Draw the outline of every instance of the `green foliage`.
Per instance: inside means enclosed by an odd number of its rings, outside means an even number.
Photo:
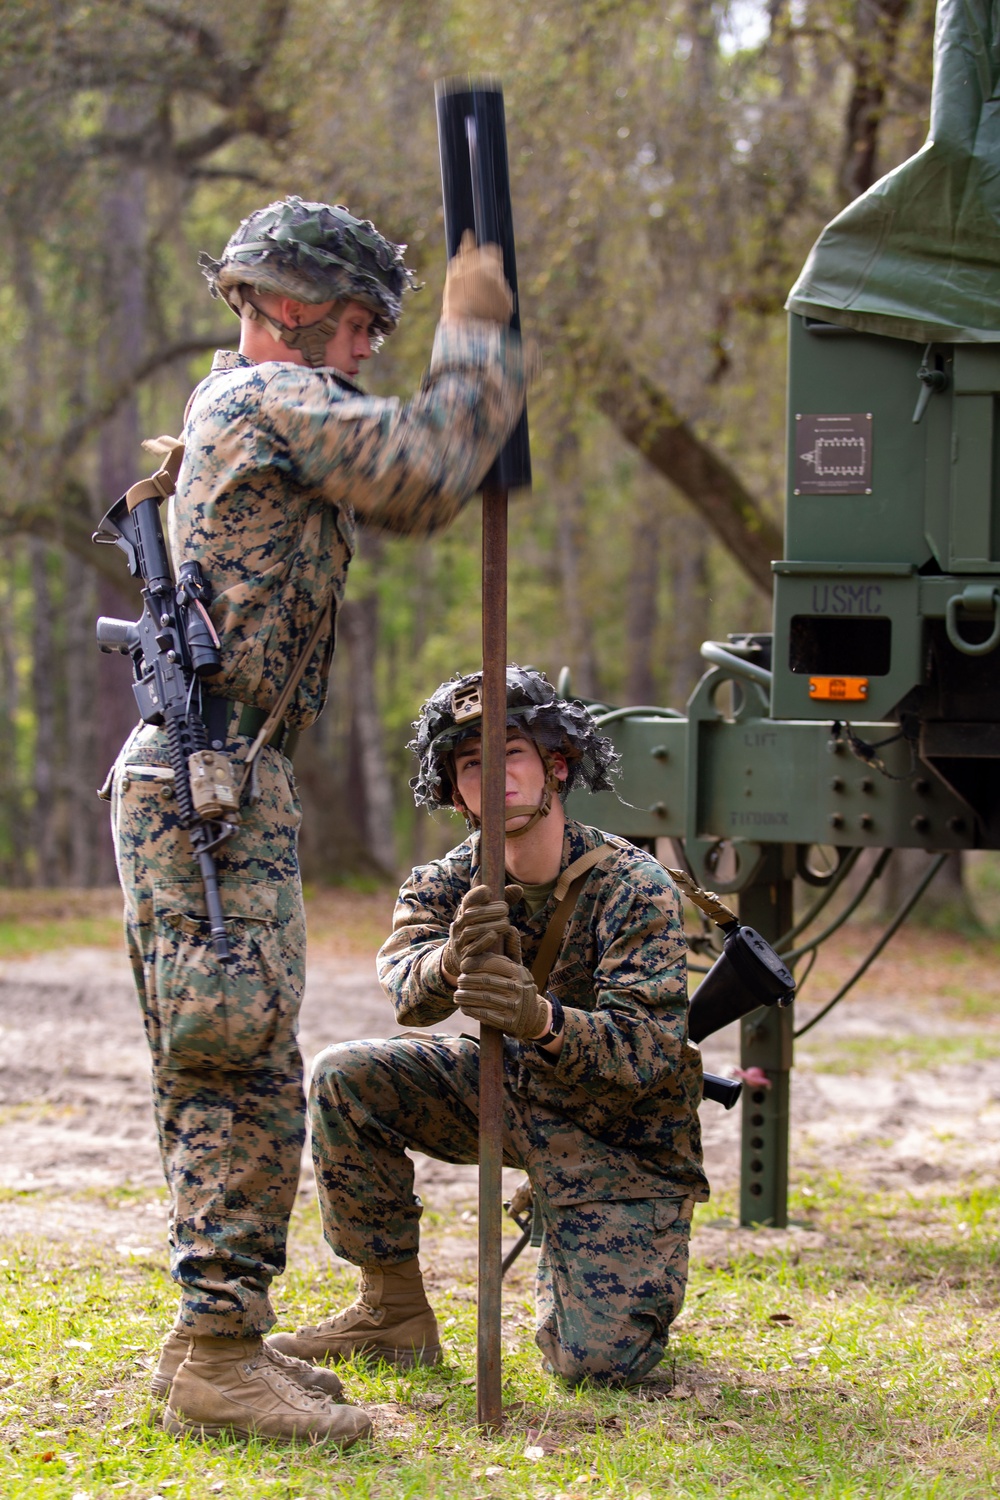
[[[543,371],[530,400],[535,488],[512,505],[510,656],[555,671],[569,663],[579,691],[614,701],[638,690],[679,705],[696,676],[699,639],[767,625],[766,603],[678,493],[631,450],[591,400],[602,366],[622,356],[667,395],[696,437],[729,460],[763,513],[777,521],[783,469],[784,295],[817,232],[838,207],[851,87],[878,70],[885,104],[876,124],[884,167],[912,152],[924,129],[929,73],[929,0],[913,0],[889,42],[872,34],[866,10],[815,0],[793,10],[780,2],[749,22],[743,11],[697,3],[665,9],[646,0],[558,0],[541,10],[526,1],[256,0],[236,12],[220,3],[69,0],[57,7],[6,5],[0,20],[0,92],[7,128],[0,178],[0,313],[13,356],[0,371],[0,533],[44,535],[122,586],[120,559],[89,547],[93,519],[147,461],[136,448],[144,431],[176,431],[191,383],[204,374],[211,344],[236,337],[233,317],[208,298],[194,259],[201,248],[217,255],[240,216],[287,192],[342,201],[403,242],[426,284],[369,374],[373,390],[405,394],[416,386],[427,359],[445,272],[432,81],[449,72],[499,73],[506,95],[524,329],[542,347]],[[479,660],[476,503],[449,534],[422,545],[388,538],[352,576],[350,599],[376,591],[379,603],[378,694],[401,831],[409,826],[403,741],[421,699],[443,678]],[[3,845],[31,799],[33,628],[0,590],[0,637],[27,672],[16,722],[5,726],[20,765],[13,796],[0,803],[0,855],[30,877],[57,878]],[[325,786],[337,788],[346,822],[366,800],[349,778],[354,667],[337,676],[339,701],[322,736]],[[90,779],[104,777],[92,747]]]

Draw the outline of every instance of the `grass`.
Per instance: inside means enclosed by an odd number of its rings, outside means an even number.
[[[905,1037],[863,1036],[823,1041],[822,1050],[817,1049],[815,1037],[811,1046],[802,1045],[799,1061],[813,1071],[839,1074],[873,1072],[897,1077],[908,1071],[949,1065],[961,1066],[976,1062],[989,1061],[1000,1057],[1000,1031],[986,1034],[961,1033],[954,1035],[913,1035]]]
[[[120,948],[122,944],[122,919],[120,914],[115,918],[90,918],[55,920],[51,921],[41,920],[0,921],[0,959],[19,959],[68,948],[81,947]]]
[[[115,887],[93,889],[4,889],[0,895],[0,959],[18,959],[74,947],[122,947],[122,905],[120,893]]]
[[[451,1212],[427,1211],[424,1255],[447,1354],[441,1369],[405,1374],[347,1366],[350,1399],[364,1403],[377,1421],[375,1441],[352,1452],[174,1439],[163,1433],[147,1391],[149,1371],[177,1303],[160,1246],[162,1222],[144,1221],[132,1249],[0,1238],[0,1496],[46,1500],[212,1500],[212,1496],[385,1500],[657,1500],[661,1497],[844,1497],[981,1497],[999,1491],[1000,1190],[951,1180],[948,1191],[863,1190],[850,1177],[810,1168],[800,1152],[789,1216],[807,1228],[782,1233],[733,1231],[734,1202],[723,1193],[699,1213],[688,1298],[660,1372],[635,1392],[566,1391],[541,1371],[532,1338],[531,1255],[524,1256],[504,1292],[504,1431],[487,1439],[475,1427],[474,1225]],[[818,1029],[800,1051],[807,1069],[832,1072],[907,1071],[1000,1057],[1000,973],[989,937],[959,938],[910,927],[878,962],[875,985],[889,1003],[935,1021],[936,1034],[837,1037]],[[86,924],[120,944],[118,893],[46,893],[6,892],[0,956],[13,957],[94,940]],[[387,928],[393,893],[332,888],[309,893],[310,957],[368,959]],[[313,1207],[299,1205],[294,1216],[289,1272],[277,1290],[283,1327],[313,1320],[352,1295],[354,1277],[329,1270]],[[875,934],[866,926],[848,929],[825,951],[810,987],[814,1004],[846,977]],[[127,1185],[76,1194],[81,1224],[94,1206],[133,1214],[164,1203],[161,1192]],[[4,1189],[0,1201],[43,1208],[48,1192]],[[864,1014],[862,987],[853,1003]]]
[[[0,894],[0,960],[22,959],[81,946],[123,950],[121,894],[117,887],[93,889],[4,889]],[[345,958],[370,960],[390,930],[396,888],[376,885],[359,888],[348,886],[308,888],[306,902],[310,958]]]
[[[983,1496],[1000,1481],[996,1439],[1000,1376],[996,1346],[1000,1193],[978,1189],[917,1200],[905,1194],[862,1195],[834,1176],[804,1181],[791,1212],[814,1229],[771,1236],[704,1228],[667,1366],[636,1392],[566,1391],[540,1371],[533,1342],[527,1265],[505,1295],[504,1432],[486,1439],[475,1429],[475,1309],[472,1285],[462,1276],[434,1291],[447,1357],[441,1369],[408,1374],[346,1366],[347,1391],[376,1416],[377,1440],[348,1454],[268,1445],[176,1440],[162,1433],[145,1387],[160,1338],[171,1321],[176,1296],[158,1256],[130,1261],[41,1244],[0,1244],[0,1424],[0,1494],[45,1497],[258,1497],[523,1497],[527,1500],[638,1500],[642,1497]],[[350,1295],[353,1277],[330,1274],[315,1257],[315,1210],[297,1211],[292,1269],[280,1288],[284,1321],[317,1316]],[[424,1259],[432,1266],[441,1225],[427,1236]],[[708,1222],[733,1206],[724,1202],[701,1211]]]

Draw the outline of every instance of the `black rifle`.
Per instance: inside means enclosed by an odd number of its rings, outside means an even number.
[[[102,616],[96,624],[99,649],[131,656],[134,674],[133,688],[142,722],[165,728],[178,812],[200,868],[213,947],[221,961],[230,956],[213,852],[238,826],[238,797],[227,757],[211,753],[201,711],[199,678],[217,673],[221,665],[219,641],[206,607],[206,590],[199,563],[185,560],[174,583],[159,513],[159,496],[148,494],[130,506],[127,494],[108,510],[93,537],[94,542],[114,545],[124,552],[131,575],[142,580],[143,613],[136,623]],[[198,785],[193,792],[192,771]]]

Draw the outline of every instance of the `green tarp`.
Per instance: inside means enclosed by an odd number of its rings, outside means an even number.
[[[813,249],[785,305],[793,312],[866,331],[919,341],[1000,342],[1000,0],[939,0],[935,39],[935,66],[929,138],[920,151],[854,201],[826,227]]]

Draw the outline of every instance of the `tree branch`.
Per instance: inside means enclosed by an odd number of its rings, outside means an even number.
[[[173,361],[224,347],[232,347],[237,343],[238,335],[234,332],[230,337],[196,338],[180,341],[156,351],[106,393],[102,399],[69,427],[60,442],[58,450],[60,462],[66,463],[85,440],[92,435],[94,428],[108,420],[138,385]]]
[[[840,170],[840,182],[846,198],[851,201],[874,183],[878,175],[878,151],[880,128],[886,107],[887,69],[895,57],[901,28],[910,0],[858,0],[855,17],[858,40],[854,65],[854,80],[845,115],[843,151]]]
[[[37,537],[51,545],[61,546],[69,553],[78,558],[127,597],[134,596],[139,607],[138,586],[129,574],[124,558],[117,548],[95,545],[91,539],[94,528],[87,492],[76,481],[68,480],[59,494],[46,502],[5,506],[0,512],[0,536],[27,535]]]
[[[771,560],[783,554],[782,534],[724,459],[702,440],[678,413],[666,392],[620,356],[602,360],[591,392],[596,405],[650,464],[676,487],[695,508],[759,590],[770,597],[772,590]]]

